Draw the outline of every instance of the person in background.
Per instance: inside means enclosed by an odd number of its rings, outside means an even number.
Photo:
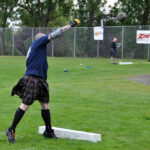
[[[111,49],[110,53],[111,59],[111,64],[116,64],[117,50],[117,39],[118,38],[114,37],[112,42],[111,45]]]

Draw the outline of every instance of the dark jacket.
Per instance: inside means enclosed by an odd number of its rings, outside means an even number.
[[[112,42],[111,44],[111,48],[110,55],[112,57],[117,57],[117,46],[116,42]]]

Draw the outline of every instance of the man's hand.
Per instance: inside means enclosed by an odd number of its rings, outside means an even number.
[[[79,24],[80,22],[80,20],[78,19],[74,19],[70,24],[61,28],[61,30],[63,33],[69,30],[69,28],[70,30],[72,26],[73,27]]]
[[[74,19],[70,24],[71,27],[74,27],[80,23],[80,20],[78,19]]]

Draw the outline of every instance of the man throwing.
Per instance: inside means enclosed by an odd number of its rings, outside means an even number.
[[[35,40],[31,45],[29,49],[27,54],[26,65],[26,71],[23,78],[21,78],[18,82],[13,88],[12,92],[12,96],[16,94],[17,95],[22,99],[22,103],[15,113],[13,121],[11,125],[6,132],[6,134],[8,137],[8,141],[11,143],[15,143],[15,131],[16,127],[26,111],[29,107],[34,101],[34,100],[38,100],[40,102],[41,106],[41,114],[44,121],[46,127],[44,132],[43,135],[44,137],[57,139],[57,138],[51,125],[51,118],[49,106],[49,89],[47,81],[46,83],[47,77],[48,64],[47,61],[47,45],[51,40],[56,38],[62,35],[62,34],[81,22],[77,19],[76,19],[68,25],[65,26],[61,28],[59,28],[48,35],[42,34],[44,33],[39,33],[35,36]]]

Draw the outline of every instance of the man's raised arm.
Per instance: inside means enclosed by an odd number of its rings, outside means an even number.
[[[48,39],[51,40],[56,38],[60,36],[65,32],[72,28],[73,27],[74,27],[80,23],[81,22],[77,19],[74,19],[70,24],[63,27],[59,28],[54,31],[50,33]]]

